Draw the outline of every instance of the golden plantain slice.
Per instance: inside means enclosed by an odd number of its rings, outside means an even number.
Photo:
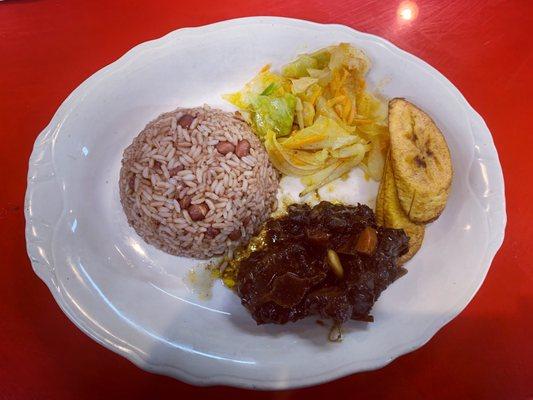
[[[397,194],[391,160],[389,155],[385,163],[384,171],[379,190],[376,205],[376,217],[378,223],[388,228],[403,229],[409,238],[409,251],[399,259],[399,265],[403,265],[407,261],[413,257],[420,248],[424,239],[425,225],[414,223],[408,218],[400,204]],[[378,207],[381,198],[381,205]]]
[[[411,221],[419,223],[425,223],[435,220],[441,213],[445,207],[451,184],[453,173],[450,153],[445,138],[430,117],[416,106],[401,98],[397,98],[389,101],[389,121],[391,160],[398,196],[401,206]]]

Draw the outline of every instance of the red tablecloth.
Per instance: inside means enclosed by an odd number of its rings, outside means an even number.
[[[415,1],[419,13],[409,22],[398,17],[399,1],[270,0],[197,1],[71,0],[14,0],[0,2],[0,157],[2,164],[0,198],[0,399],[40,399],[161,398],[223,397],[240,398],[346,398],[413,399],[480,398],[513,399],[533,398],[533,227],[532,184],[527,168],[533,167],[533,136],[528,122],[531,118],[533,3],[529,1]],[[25,251],[23,205],[28,160],[35,137],[47,124],[64,98],[86,78],[137,44],[181,27],[201,25],[225,19],[251,15],[278,15],[346,25],[381,36],[430,63],[450,79],[484,118],[492,132],[504,170],[509,218],[505,243],[495,259],[483,287],[462,314],[445,327],[423,348],[401,358],[381,370],[354,375],[317,387],[292,391],[255,393],[223,387],[196,388],[168,378],[147,373],[97,344],[82,333],[63,315],[45,286],[33,273]]]

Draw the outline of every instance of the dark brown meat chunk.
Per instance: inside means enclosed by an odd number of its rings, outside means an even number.
[[[372,317],[369,312],[383,290],[406,271],[397,266],[397,258],[407,251],[408,239],[404,231],[377,227],[372,209],[364,205],[348,206],[322,202],[313,208],[306,205],[291,205],[286,216],[269,220],[266,225],[266,246],[240,261],[237,274],[237,291],[243,304],[250,312],[258,324],[271,323],[282,324],[312,315],[342,323],[350,319],[371,321]],[[357,250],[357,243],[363,232],[366,236],[370,229],[376,233],[377,241],[369,255]],[[328,266],[326,259],[327,249],[336,250],[344,271],[342,278],[337,277]]]

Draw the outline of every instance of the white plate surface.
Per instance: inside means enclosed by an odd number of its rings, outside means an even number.
[[[312,385],[360,371],[382,367],[397,357],[421,346],[466,306],[480,286],[503,239],[506,220],[503,175],[488,127],[455,87],[431,66],[380,38],[337,25],[324,25],[283,18],[260,17],[232,20],[202,27],[177,30],[162,38],[139,45],[86,80],[63,103],[46,129],[38,136],[29,164],[28,185],[25,204],[27,249],[35,272],[47,285],[62,310],[84,332],[104,346],[124,356],[142,368],[200,385],[224,384],[245,387],[271,389]],[[348,323],[343,344],[327,342],[325,329],[315,324],[314,319],[284,326],[257,326],[232,292],[216,284],[211,301],[201,301],[182,281],[194,262],[165,254],[144,243],[127,224],[119,202],[117,182],[122,151],[151,118],[176,107],[208,104],[229,109],[219,95],[239,88],[267,62],[278,68],[298,54],[339,42],[349,42],[364,49],[374,63],[369,78],[371,86],[387,80],[381,91],[386,97],[405,96],[432,115],[445,134],[451,150],[455,176],[448,206],[439,220],[429,226],[423,248],[408,265],[409,273],[385,291],[373,309],[374,324]]]

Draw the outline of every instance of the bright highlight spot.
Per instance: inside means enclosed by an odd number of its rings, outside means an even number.
[[[418,7],[415,2],[411,1],[405,1],[401,2],[398,8],[398,14],[399,18],[405,21],[411,21],[415,19],[418,15]]]
[[[403,19],[407,20],[411,20],[413,15],[412,11],[413,10],[409,8],[405,8],[401,10],[400,11],[400,15]]]
[[[73,223],[71,225],[71,230],[74,234],[75,232],[78,224],[77,219],[74,219]]]

